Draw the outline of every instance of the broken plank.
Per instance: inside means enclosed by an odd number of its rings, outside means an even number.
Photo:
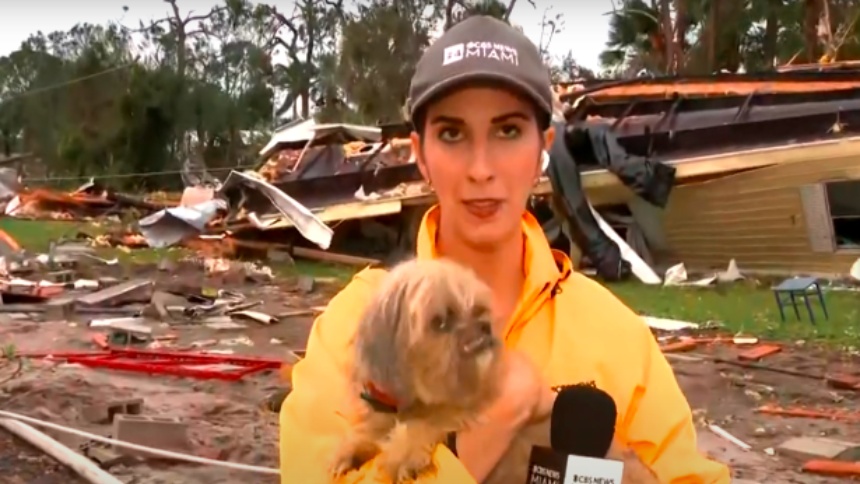
[[[856,443],[821,437],[796,437],[782,443],[776,449],[779,454],[793,457],[801,460],[822,459],[830,460],[835,458],[844,452],[860,445]]]
[[[136,301],[144,301],[149,302],[152,297],[154,289],[154,285],[153,281],[146,279],[134,279],[91,293],[87,294],[78,298],[77,303],[87,306],[115,306],[120,305],[126,302]]]
[[[803,464],[802,469],[803,472],[836,477],[860,477],[860,463],[856,462],[847,462],[823,459],[811,460]]]
[[[330,252],[302,247],[293,247],[292,252],[294,257],[302,258],[317,261],[359,266],[365,266],[378,264],[380,260]]]
[[[47,304],[19,303],[17,304],[6,304],[0,305],[0,313],[40,313],[45,312]]]
[[[313,316],[320,311],[312,309],[298,309],[296,310],[290,310],[277,314],[274,318],[281,319],[286,319],[288,318]]]
[[[666,344],[659,347],[663,353],[682,352],[691,351],[697,348],[699,344],[697,340],[693,339],[688,339]]]
[[[771,344],[763,344],[744,351],[738,354],[738,359],[741,361],[758,361],[766,357],[778,353],[783,349],[780,346]]]
[[[665,353],[664,355],[666,359],[672,361],[695,362],[701,362],[707,359],[702,355],[687,355],[672,353]]]
[[[844,374],[833,374],[826,377],[827,384],[833,388],[844,390],[860,390],[860,377]]]

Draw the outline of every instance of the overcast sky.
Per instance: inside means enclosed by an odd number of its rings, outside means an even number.
[[[57,30],[67,30],[78,22],[102,23],[113,20],[121,20],[127,26],[137,26],[140,20],[146,21],[165,17],[170,7],[162,0],[82,0],[74,1],[48,0],[26,0],[4,8],[0,25],[0,55],[5,55],[18,48],[19,44],[32,33],[40,30],[46,33]],[[537,8],[533,8],[526,0],[519,0],[510,20],[523,26],[525,33],[537,44],[541,36],[540,21],[545,8],[554,3],[550,13],[563,13],[565,21],[565,29],[552,40],[550,50],[553,55],[560,56],[570,50],[580,64],[592,68],[598,67],[598,56],[606,41],[608,18],[605,14],[611,7],[611,0],[565,1],[535,0]],[[178,0],[184,14],[191,10],[197,13],[203,13],[219,2],[215,0]],[[292,1],[273,2],[282,9],[287,10]],[[123,12],[122,5],[128,6],[128,12]]]

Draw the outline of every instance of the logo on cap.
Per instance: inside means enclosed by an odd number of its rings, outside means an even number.
[[[455,44],[444,49],[443,56],[443,66],[449,65],[470,58],[478,58],[498,61],[507,63],[517,66],[519,61],[517,50],[507,45],[485,41],[483,42],[471,42]]]

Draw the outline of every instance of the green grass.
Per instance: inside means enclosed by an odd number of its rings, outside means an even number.
[[[70,238],[80,231],[91,233],[96,226],[82,222],[74,221],[42,221],[26,220],[4,217],[0,221],[0,229],[6,232],[20,244],[25,250],[36,252],[43,252],[48,250],[50,242],[66,237]]]
[[[848,347],[860,347],[860,294],[849,292],[825,292],[825,300],[830,316],[830,320],[824,320],[823,314],[817,303],[813,305],[817,326],[810,323],[805,307],[800,308],[802,320],[798,322],[791,308],[786,309],[786,321],[782,323],[774,296],[767,285],[758,285],[753,282],[742,281],[735,284],[715,287],[672,287],[648,286],[634,282],[610,284],[610,289],[633,309],[643,314],[698,323],[716,322],[732,333],[739,332],[769,339],[793,341],[800,340],[825,342]]]
[[[334,279],[338,282],[344,284],[348,283],[355,274],[363,268],[358,267],[348,266],[303,260],[296,260],[294,265],[282,269],[288,273],[310,276],[315,278]]]

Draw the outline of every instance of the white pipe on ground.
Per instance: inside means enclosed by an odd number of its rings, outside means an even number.
[[[0,420],[0,426],[6,429],[18,437],[42,451],[64,465],[92,484],[124,484],[120,480],[100,468],[93,462],[42,432],[18,420],[5,418]]]
[[[160,457],[205,465],[209,465],[236,470],[269,475],[279,475],[280,473],[278,469],[255,466],[238,463],[209,459],[150,447],[113,439],[71,428],[14,413],[0,410],[0,417],[18,421],[64,433],[115,446],[146,453]]]

